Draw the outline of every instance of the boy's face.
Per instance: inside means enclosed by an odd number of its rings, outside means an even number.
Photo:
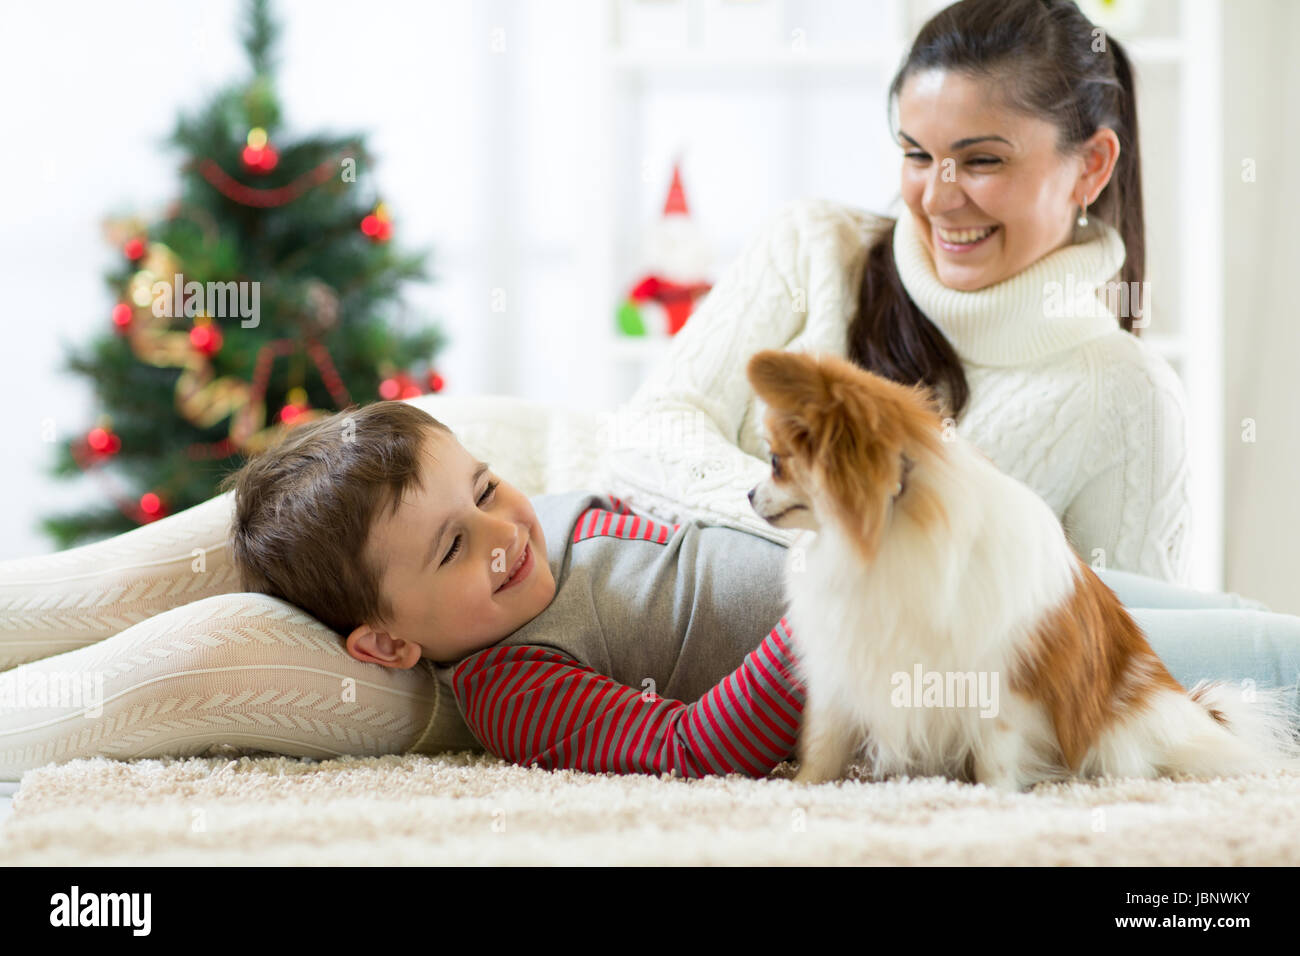
[[[392,598],[394,621],[361,625],[347,637],[347,650],[355,659],[400,668],[413,667],[422,656],[443,664],[453,662],[499,641],[538,615],[553,599],[556,588],[541,527],[529,498],[488,470],[478,470],[479,463],[452,435],[434,429],[423,445],[421,467],[422,488],[411,488],[394,513],[379,515],[366,547],[381,575],[381,592]],[[531,554],[509,587],[502,589],[526,547]]]

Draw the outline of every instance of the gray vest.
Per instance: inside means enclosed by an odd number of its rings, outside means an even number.
[[[587,491],[534,496],[531,500],[546,538],[547,558],[556,583],[556,596],[538,616],[491,647],[533,645],[554,648],[624,685],[688,703],[697,700],[738,667],[777,624],[786,611],[783,576],[786,547],[742,531],[690,521],[677,527],[651,519],[621,515],[610,497]],[[486,749],[469,730],[450,682],[457,663],[443,665],[424,660],[437,679],[439,699],[429,726],[412,752]]]

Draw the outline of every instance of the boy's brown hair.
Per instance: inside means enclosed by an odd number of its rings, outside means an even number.
[[[230,543],[232,559],[240,575],[242,590],[269,594],[294,604],[344,636],[360,625],[393,619],[391,597],[380,592],[380,573],[365,556],[370,530],[384,507],[394,514],[407,488],[420,487],[420,454],[427,437],[437,428],[451,435],[451,429],[424,411],[403,401],[380,401],[359,407],[354,405],[323,418],[291,428],[280,442],[252,458],[221,480],[220,491],[235,490]]]

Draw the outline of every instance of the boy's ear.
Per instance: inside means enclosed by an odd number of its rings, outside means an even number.
[[[356,660],[366,663],[375,663],[389,668],[406,669],[414,667],[421,658],[422,648],[416,643],[394,638],[386,631],[378,629],[366,624],[361,624],[346,637],[345,646],[348,654]]]

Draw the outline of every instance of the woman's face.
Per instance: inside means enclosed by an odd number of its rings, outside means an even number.
[[[1045,255],[1071,242],[1079,204],[1093,202],[1109,179],[1120,149],[1117,135],[1109,128],[1098,129],[1079,157],[1062,157],[1055,149],[1057,130],[1054,124],[998,108],[986,84],[945,70],[928,70],[909,77],[899,92],[899,144],[903,150],[901,194],[933,259],[939,280],[952,288],[971,292],[1011,277]]]

